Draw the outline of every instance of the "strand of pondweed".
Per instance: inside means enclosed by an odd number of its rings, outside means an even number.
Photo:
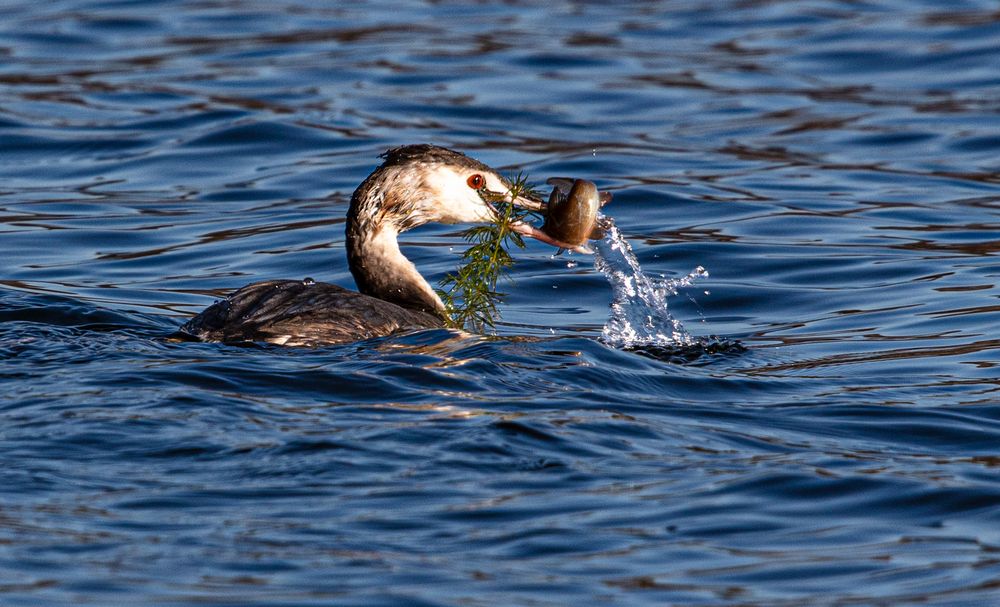
[[[467,326],[476,331],[481,331],[488,327],[492,328],[499,317],[497,306],[505,295],[496,289],[500,278],[509,278],[509,269],[514,263],[509,251],[511,243],[521,249],[525,246],[521,235],[512,230],[511,224],[526,219],[533,212],[515,207],[511,201],[520,196],[533,194],[524,176],[519,174],[513,179],[509,193],[481,191],[480,195],[493,207],[495,219],[492,223],[473,227],[463,232],[463,237],[472,244],[462,255],[463,262],[454,273],[449,273],[440,281],[438,292],[447,309],[452,326],[459,328]]]

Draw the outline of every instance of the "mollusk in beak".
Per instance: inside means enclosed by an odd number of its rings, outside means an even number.
[[[595,183],[582,179],[552,178],[546,181],[554,187],[545,210],[546,217],[543,227],[539,229],[522,222],[512,226],[515,231],[560,248],[559,254],[568,249],[583,253],[594,253],[585,241],[604,237],[604,224],[603,217],[599,217],[599,211],[602,206],[611,200],[611,193],[598,191]]]

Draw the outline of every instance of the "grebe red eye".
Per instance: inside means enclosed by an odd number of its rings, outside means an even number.
[[[485,186],[485,178],[480,174],[474,174],[467,178],[467,183],[470,188],[478,190]]]

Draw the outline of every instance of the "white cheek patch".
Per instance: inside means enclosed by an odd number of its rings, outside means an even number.
[[[444,223],[468,223],[492,220],[492,213],[480,197],[477,191],[470,187],[467,182],[467,175],[458,173],[447,167],[440,166],[432,168],[427,176],[426,183],[433,193],[433,203],[438,205],[437,221]],[[491,177],[497,179],[489,175],[484,175],[489,185]]]

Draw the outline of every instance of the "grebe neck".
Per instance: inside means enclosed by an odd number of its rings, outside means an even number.
[[[419,310],[445,318],[446,313],[444,304],[412,262],[403,255],[398,245],[396,229],[388,223],[373,226],[368,230],[359,229],[359,225],[352,222],[347,226],[346,237],[348,264],[360,292],[405,307]]]

